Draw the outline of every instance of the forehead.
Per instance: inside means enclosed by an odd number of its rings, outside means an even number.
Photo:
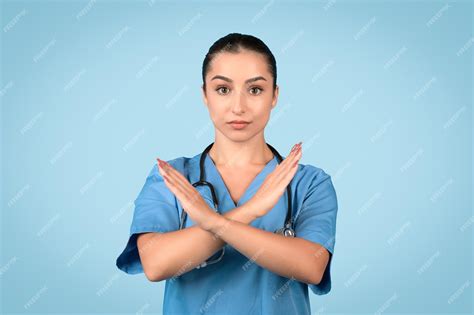
[[[210,63],[210,66],[206,77],[211,78],[215,75],[223,75],[235,81],[244,81],[252,77],[261,76],[265,77],[269,81],[271,74],[269,70],[267,62],[265,58],[262,54],[246,50],[236,53],[222,52],[217,54]]]

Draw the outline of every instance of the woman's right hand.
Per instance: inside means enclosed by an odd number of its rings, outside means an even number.
[[[278,164],[274,171],[269,174],[264,181],[261,186],[251,199],[243,205],[248,208],[256,218],[263,216],[271,210],[276,204],[285,191],[287,186],[295,175],[298,168],[298,162],[302,155],[301,146],[302,142],[295,144],[287,157],[282,162]]]

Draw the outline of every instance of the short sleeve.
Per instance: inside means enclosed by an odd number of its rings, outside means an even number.
[[[311,178],[306,195],[304,197],[301,208],[297,215],[295,223],[295,230],[296,236],[319,244],[328,250],[329,254],[329,260],[325,270],[321,281],[318,285],[310,284],[308,285],[313,292],[318,295],[323,295],[328,293],[331,289],[331,266],[334,250],[336,231],[336,221],[338,206],[336,193],[332,183],[331,177],[319,168],[320,171]]]
[[[119,269],[129,274],[137,274],[143,272],[137,246],[137,238],[140,233],[151,232],[161,232],[161,233],[173,231],[179,229],[179,214],[176,199],[174,195],[168,188],[165,183],[163,178],[159,172],[156,164],[150,172],[138,196],[134,202],[134,211],[127,244],[123,251],[116,260],[116,264]]]

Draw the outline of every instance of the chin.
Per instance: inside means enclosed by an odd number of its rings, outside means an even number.
[[[246,142],[250,140],[256,136],[257,134],[258,133],[247,131],[243,131],[245,132],[239,131],[236,131],[226,134],[226,137],[235,142]]]

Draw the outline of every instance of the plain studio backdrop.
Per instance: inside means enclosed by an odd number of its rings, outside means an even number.
[[[133,203],[157,157],[166,160],[200,153],[214,138],[213,126],[201,97],[201,65],[206,52],[215,40],[233,31],[260,37],[274,53],[277,61],[280,97],[265,131],[266,140],[286,156],[294,142],[303,141],[302,163],[321,167],[332,177],[339,201],[336,244],[332,270],[332,291],[324,296],[310,295],[313,313],[472,313],[472,261],[474,220],[472,209],[473,4],[469,1],[327,1],[291,3],[287,1],[234,2],[209,1],[181,3],[155,1],[1,1],[1,73],[2,193],[0,281],[2,286],[1,307],[4,313],[161,313],[165,282],[151,283],[143,274],[130,276],[117,269],[114,261],[126,244],[133,211]]]

